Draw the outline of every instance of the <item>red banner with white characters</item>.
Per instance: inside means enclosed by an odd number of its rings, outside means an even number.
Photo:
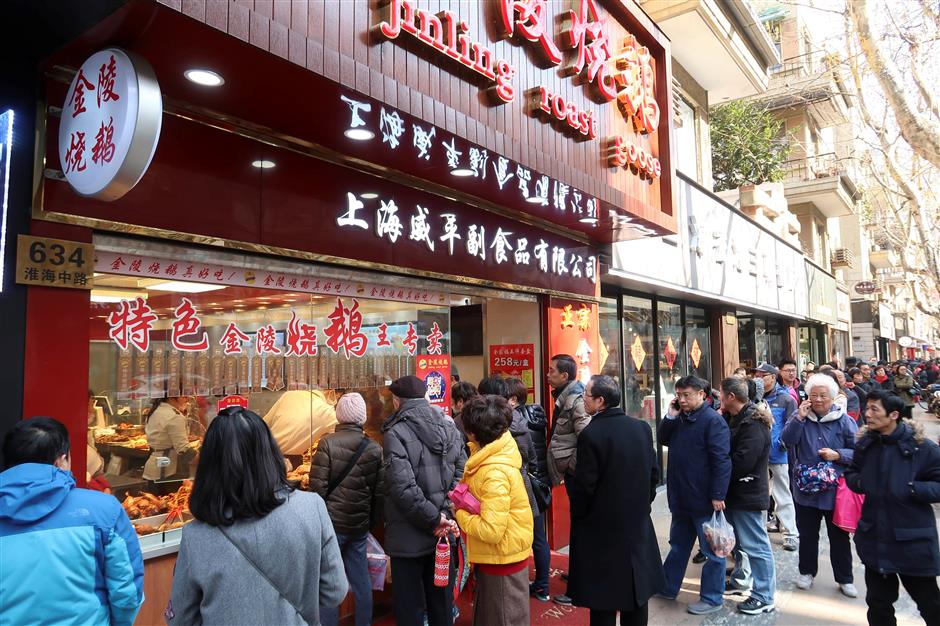
[[[586,385],[591,376],[600,372],[598,321],[598,304],[552,298],[548,310],[548,334],[550,354],[568,354],[574,358],[578,367],[578,379]]]
[[[225,286],[258,288],[326,295],[346,296],[424,304],[444,304],[448,302],[448,294],[429,290],[401,288],[378,284],[320,278],[308,275],[253,270],[223,265],[153,257],[141,255],[96,251],[95,272],[134,276],[143,278],[213,284]]]
[[[428,390],[428,399],[431,404],[440,407],[446,416],[451,414],[451,371],[449,355],[419,355],[416,361],[416,376],[424,381]]]
[[[489,357],[489,374],[497,374],[502,376],[520,378],[526,386],[528,392],[527,399],[527,404],[534,403],[535,353],[534,344],[495,344],[490,346]]]

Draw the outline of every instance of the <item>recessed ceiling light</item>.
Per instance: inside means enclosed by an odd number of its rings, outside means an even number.
[[[368,192],[360,194],[360,197],[364,199],[373,199],[378,198],[378,194],[373,192]]]
[[[467,177],[476,175],[474,171],[468,168],[455,168],[450,171],[451,175],[459,177]]]
[[[362,128],[349,128],[343,134],[348,138],[358,141],[364,141],[372,139],[375,135],[372,131]]]
[[[223,85],[225,81],[219,74],[213,71],[205,69],[189,69],[184,72],[184,76],[190,81],[202,86],[215,87]]]
[[[525,200],[529,203],[537,204],[542,204],[544,199],[540,196],[530,196]]]
[[[253,167],[261,169],[270,169],[275,167],[275,162],[268,160],[254,160],[251,164]]]
[[[597,219],[593,217],[584,217],[579,220],[579,222],[587,224],[597,224]]]

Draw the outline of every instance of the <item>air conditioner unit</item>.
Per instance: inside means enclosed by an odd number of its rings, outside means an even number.
[[[854,268],[855,263],[854,254],[851,249],[845,248],[839,248],[834,250],[831,256],[831,264],[833,268],[841,267],[846,268]]]

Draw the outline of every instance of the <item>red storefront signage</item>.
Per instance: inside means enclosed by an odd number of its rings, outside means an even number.
[[[528,390],[527,403],[534,403],[535,355],[534,344],[495,344],[490,346],[489,353],[489,373],[503,376],[520,378]]]
[[[548,310],[549,336],[549,353],[554,354],[569,354],[574,358],[578,366],[578,379],[586,384],[592,375],[599,373],[600,368],[598,346],[598,312],[596,304],[563,300],[552,298]]]
[[[450,363],[450,355],[422,355],[417,357],[416,370],[416,376],[424,381],[428,390],[428,399],[430,403],[441,408],[446,416],[451,414],[450,391],[451,370]]]

